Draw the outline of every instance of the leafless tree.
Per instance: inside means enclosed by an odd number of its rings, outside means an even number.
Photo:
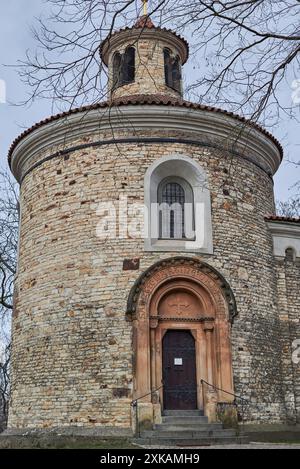
[[[200,101],[209,104],[223,105],[248,117],[272,125],[284,113],[296,116],[300,101],[299,53],[300,49],[300,0],[241,0],[219,1],[153,0],[149,5],[149,15],[160,25],[172,27],[175,31],[186,35],[191,41],[194,67],[193,80],[188,80],[187,94]],[[63,107],[98,101],[106,96],[106,72],[99,60],[99,43],[114,29],[131,24],[141,12],[142,2],[137,0],[126,1],[114,0],[48,0],[52,13],[40,19],[34,31],[38,46],[34,55],[28,51],[26,60],[20,63],[20,76],[30,85],[31,93],[29,100],[40,98],[49,98]],[[288,95],[282,91],[287,82],[289,91]]]
[[[16,268],[16,263],[18,239],[19,212],[18,193],[17,186],[8,172],[0,172],[0,430],[6,422],[7,416],[9,393],[9,376],[10,354],[10,319],[13,306],[13,285]]]
[[[300,198],[299,196],[295,196],[284,202],[282,201],[278,201],[277,204],[277,211],[278,215],[286,217],[295,218],[300,218]]]
[[[0,172],[0,288],[0,316],[3,317],[6,312],[12,310],[13,306],[13,284],[16,271],[16,260],[18,241],[19,209],[18,194],[17,186],[8,172]]]
[[[8,411],[8,407],[10,391],[10,365],[11,347],[8,343],[0,354],[0,432],[4,430],[7,425]]]

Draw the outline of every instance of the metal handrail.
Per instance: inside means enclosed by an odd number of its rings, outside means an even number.
[[[250,404],[250,400],[246,399],[245,398],[225,390],[214,385],[202,379],[201,380],[201,384],[205,383],[207,385],[217,390],[225,393],[234,397],[235,398],[233,402],[234,402],[236,406],[236,399],[240,399],[241,401],[241,414],[242,426],[244,432],[244,427],[245,421],[244,417],[245,413],[245,406]]]
[[[163,388],[164,384],[162,380],[162,385],[157,388],[144,395],[137,398],[131,401],[131,404],[130,404],[132,408],[135,408],[136,429],[136,433],[139,438],[140,436],[140,426],[138,416],[138,404],[140,400],[148,396],[153,394]]]
[[[152,390],[148,393],[133,400],[132,400],[130,405],[133,407],[137,404],[138,401],[150,395],[151,395],[159,390],[163,388],[164,384],[163,381],[161,385],[161,386],[153,390]]]
[[[211,387],[212,387],[217,390],[225,393],[243,401],[249,403],[250,401],[244,398],[233,393],[229,392],[210,383],[202,379],[201,380],[201,384],[204,383]]]

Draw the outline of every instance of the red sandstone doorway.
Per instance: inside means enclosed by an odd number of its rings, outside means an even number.
[[[197,260],[182,258],[173,258],[161,261],[150,268],[137,280],[129,296],[127,312],[129,319],[133,321],[134,397],[142,400],[143,412],[147,412],[147,419],[159,422],[158,416],[162,410],[172,407],[179,407],[178,401],[165,403],[163,359],[164,349],[164,337],[172,331],[188,332],[194,340],[197,395],[197,409],[204,410],[205,415],[215,403],[231,400],[230,396],[221,392],[208,393],[200,381],[203,380],[229,392],[233,391],[231,348],[230,336],[232,320],[235,314],[235,300],[227,282],[215,269]]]
[[[163,389],[164,397],[163,401],[165,410],[192,410],[197,409],[197,393],[196,370],[195,342],[194,338],[188,330],[168,330],[163,339],[163,381],[164,385]]]

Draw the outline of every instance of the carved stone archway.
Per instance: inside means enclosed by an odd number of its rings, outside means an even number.
[[[190,330],[195,340],[196,353],[197,397],[198,408],[206,410],[206,400],[201,383],[201,378],[220,388],[232,393],[233,385],[230,335],[231,325],[236,314],[236,303],[232,292],[226,280],[213,268],[206,264],[195,259],[182,257],[175,257],[159,262],[146,271],[137,281],[131,291],[128,302],[127,316],[133,323],[134,383],[134,397],[138,398],[152,392],[152,399],[150,394],[143,401],[148,408],[148,417],[151,421],[151,414],[159,399],[162,408],[164,407],[162,389],[157,396],[154,391],[162,384],[162,340],[166,332],[171,329],[182,330]],[[228,395],[219,392],[214,395],[215,401],[228,401]]]

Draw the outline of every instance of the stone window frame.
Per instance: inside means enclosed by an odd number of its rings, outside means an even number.
[[[297,260],[300,259],[300,224],[288,221],[267,220],[267,225],[269,229],[272,236],[273,242],[273,252],[275,257],[284,260],[286,257],[286,249],[293,249],[294,253],[295,261],[299,261]]]
[[[211,209],[211,199],[207,175],[203,168],[193,159],[185,155],[175,153],[163,157],[155,161],[147,170],[144,177],[145,227],[145,240],[144,247],[145,251],[176,252],[194,252],[206,254],[213,254],[212,218]],[[194,212],[195,236],[192,240],[180,239],[160,239],[151,235],[154,232],[158,233],[158,215],[156,207],[158,200],[158,189],[161,182],[168,177],[179,178],[184,179],[191,187],[194,197]]]

